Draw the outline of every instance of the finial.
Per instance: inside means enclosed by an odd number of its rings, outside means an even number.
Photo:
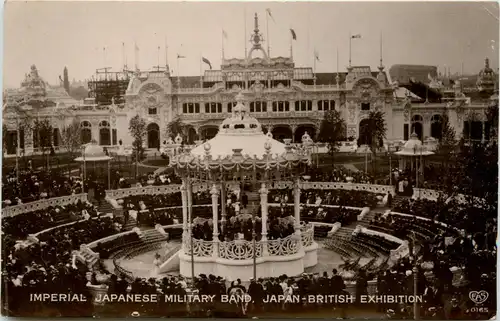
[[[485,58],[485,68],[489,68],[489,58],[487,58],[489,57]]]
[[[255,15],[254,19],[255,29],[255,33],[258,33],[259,29],[258,22],[258,16],[256,12]]]

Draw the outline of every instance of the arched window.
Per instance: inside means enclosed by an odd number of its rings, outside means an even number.
[[[431,137],[441,140],[442,136],[443,124],[443,119],[441,115],[433,115],[431,119]]]
[[[411,125],[411,133],[415,132],[417,135],[419,140],[422,140],[423,138],[423,120],[422,116],[418,115],[414,115],[411,120],[412,124]]]
[[[99,123],[99,144],[102,145],[107,146],[111,145],[110,123],[104,120]]]
[[[81,131],[81,140],[82,144],[90,143],[92,139],[92,130],[91,132],[92,127],[91,123],[88,121],[84,121],[80,123]]]
[[[232,113],[232,109],[235,105],[236,107],[237,102],[230,102],[228,103],[227,104],[227,111],[228,113]]]

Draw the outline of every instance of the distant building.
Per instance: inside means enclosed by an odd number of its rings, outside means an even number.
[[[440,138],[440,120],[443,113],[447,114],[458,135],[480,140],[489,139],[487,122],[484,113],[489,104],[497,102],[489,98],[494,94],[496,77],[487,63],[479,75],[477,88],[464,92],[457,81],[452,86],[437,83],[437,67],[397,65],[390,68],[391,77],[401,88],[389,83],[383,65],[376,72],[365,66],[348,67],[347,72],[317,73],[311,67],[296,67],[291,52],[290,57],[269,57],[263,46],[256,15],[251,47],[245,58],[223,59],[219,70],[206,70],[201,77],[172,77],[168,67],[151,71],[98,72],[88,84],[90,97],[82,102],[75,101],[60,89],[47,88],[34,66],[19,90],[5,93],[3,120],[9,136],[7,152],[15,151],[18,118],[46,118],[51,120],[54,128],[53,145],[59,145],[62,128],[76,119],[81,125],[83,143],[95,139],[101,146],[116,147],[120,141],[127,146],[133,144],[128,128],[129,120],[138,114],[147,120],[146,148],[157,149],[168,140],[167,124],[178,117],[189,126],[188,144],[197,139],[208,139],[214,137],[222,120],[232,111],[237,93],[241,92],[251,113],[277,139],[289,138],[298,142],[306,130],[314,138],[318,134],[325,111],[332,109],[339,110],[347,125],[345,138],[359,139],[359,133],[370,111],[383,110],[388,128],[387,141],[406,140],[414,130],[422,140],[428,137]],[[21,147],[28,154],[38,147],[33,137],[37,136],[27,130],[21,132]],[[20,111],[21,106],[29,106],[28,110]],[[398,98],[403,88],[406,94]],[[262,57],[254,57],[258,51]],[[365,143],[361,138],[359,144]]]

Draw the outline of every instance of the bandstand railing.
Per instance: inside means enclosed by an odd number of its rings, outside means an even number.
[[[194,249],[194,257],[213,257],[214,243],[218,242],[218,257],[230,260],[246,260],[254,258],[254,250],[255,248],[257,258],[262,257],[265,246],[270,256],[287,256],[297,254],[302,243],[302,247],[308,247],[314,245],[314,228],[313,224],[307,224],[305,230],[301,234],[301,240],[294,234],[281,239],[262,241],[255,242],[255,247],[253,241],[242,240],[222,241],[207,241],[193,238],[192,242]],[[183,250],[186,255],[191,255],[191,241],[189,237],[183,239]]]

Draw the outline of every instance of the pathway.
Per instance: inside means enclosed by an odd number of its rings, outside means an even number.
[[[358,168],[356,168],[352,163],[348,163],[346,164],[342,164],[344,167],[345,168],[350,171],[355,172],[359,172]]]

